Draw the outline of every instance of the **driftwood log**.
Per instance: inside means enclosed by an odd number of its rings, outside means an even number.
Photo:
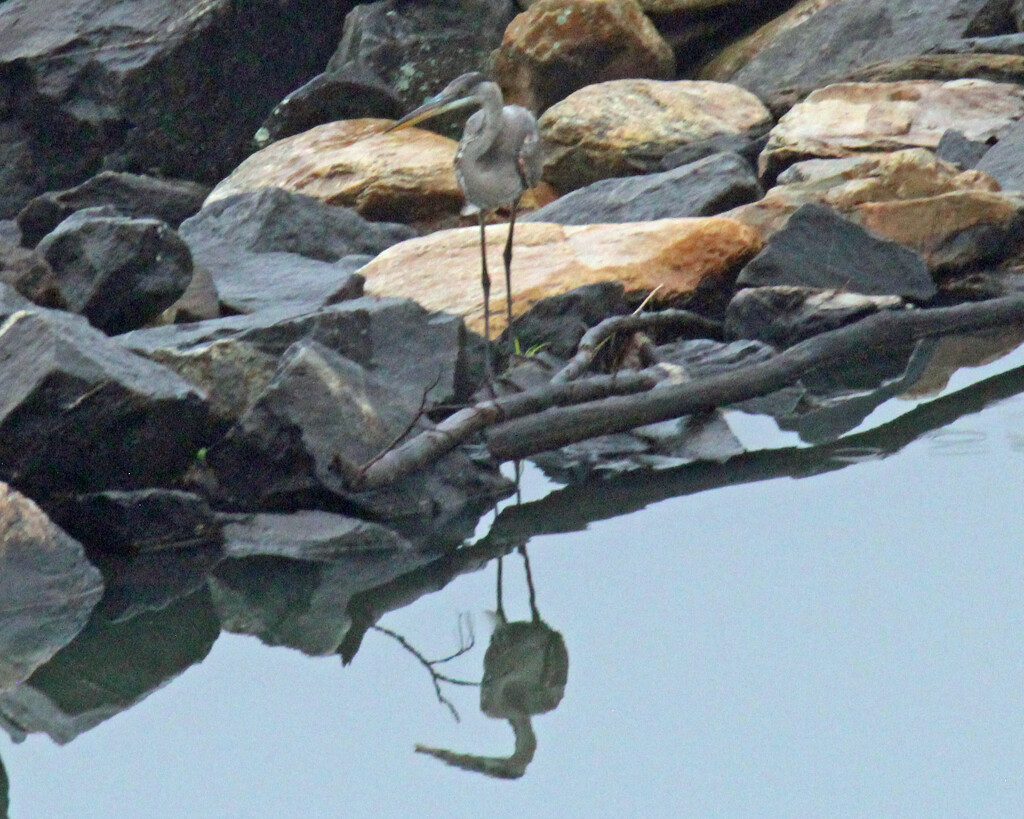
[[[826,332],[788,348],[772,358],[724,374],[653,388],[665,377],[654,368],[633,373],[568,380],[586,368],[593,354],[585,351],[559,374],[560,380],[541,389],[478,403],[458,412],[431,429],[390,450],[364,468],[357,482],[359,490],[384,486],[420,468],[481,432],[488,452],[500,461],[522,458],[584,440],[674,418],[704,412],[768,394],[793,383],[812,370],[852,356],[866,356],[876,349],[912,344],[928,337],[980,331],[1024,322],[1024,295],[1016,295],[944,308],[882,311],[845,327]],[[594,328],[586,350],[595,349],[601,338],[621,328],[623,317],[615,317]],[[677,316],[668,321],[686,325],[690,318]]]

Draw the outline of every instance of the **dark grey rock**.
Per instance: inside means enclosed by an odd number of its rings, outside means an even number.
[[[517,318],[514,324],[514,333],[522,351],[537,349],[560,358],[569,358],[574,354],[580,340],[587,330],[609,316],[625,314],[628,310],[622,284],[614,282],[602,282],[576,288],[565,293],[543,299],[535,303],[528,312]],[[504,333],[499,347],[503,348],[507,346]]]
[[[208,184],[218,182],[245,157],[251,136],[271,108],[290,90],[321,70],[337,44],[342,17],[352,2],[324,3],[319,0],[286,0],[248,5],[242,26],[233,0],[210,0],[198,16],[175,0],[146,0],[126,5],[117,0],[7,0],[0,5],[0,94],[6,128],[0,128],[0,216],[13,216],[34,195],[75,185],[105,169],[191,179]]]
[[[752,168],[756,170],[758,156],[767,144],[768,137],[767,132],[760,135],[753,133],[731,134],[720,134],[673,149],[661,159],[661,168],[666,171],[695,162],[716,154],[735,154],[743,158]]]
[[[805,204],[792,214],[785,227],[772,235],[764,249],[737,276],[737,286],[748,287],[788,285],[824,289],[835,289],[870,295],[895,295],[922,301],[933,298],[937,289],[925,263],[916,253],[894,242],[877,238],[829,208],[816,204]]]
[[[987,143],[967,139],[960,131],[949,129],[943,133],[935,152],[938,158],[953,164],[962,170],[970,169],[975,167],[991,146]]]
[[[173,372],[133,353],[88,325],[81,317],[37,307],[12,314],[0,329],[0,478],[42,499],[57,491],[87,492],[173,485],[199,449],[208,442],[208,412],[202,395]]]
[[[255,146],[261,149],[275,141],[307,130],[321,124],[346,119],[373,118],[397,119],[403,112],[403,105],[394,92],[372,71],[356,64],[351,63],[318,75],[287,95],[273,110],[254,136]]]
[[[351,261],[330,263],[289,252],[251,252],[237,245],[224,242],[209,242],[194,247],[192,254],[194,265],[209,272],[222,309],[226,313],[254,313],[270,309],[283,309],[295,314],[308,313],[331,304],[361,296],[365,279],[355,272],[366,263],[367,256],[344,257]]]
[[[367,221],[352,209],[328,205],[313,197],[272,187],[267,187],[217,200],[181,224],[179,233],[197,255],[211,243],[228,242],[255,253],[280,251],[298,254],[331,263],[349,254],[376,254],[396,243],[415,236],[415,231],[405,225]]]
[[[1010,11],[1017,32],[1024,32],[1024,0],[1011,0],[1011,6]]]
[[[382,380],[407,386],[426,398],[425,408],[467,399],[470,389],[465,352],[467,340],[462,319],[446,313],[430,313],[411,300],[365,297],[336,304],[315,312],[298,314],[284,308],[267,309],[252,315],[231,316],[190,325],[171,325],[132,332],[117,338],[127,347],[170,368],[208,392],[213,412],[222,418],[237,419],[269,383],[286,348],[307,337],[360,364]]]
[[[515,13],[513,0],[457,0],[441,3],[410,3],[403,0],[382,0],[378,2],[360,4],[347,15],[341,41],[324,72],[330,74],[347,70],[353,65],[363,67],[379,77],[395,93],[404,111],[420,105],[424,99],[437,93],[453,78],[468,71],[487,69],[491,53],[501,42],[505,30]],[[462,116],[449,121],[450,127],[461,128]]]
[[[37,306],[20,294],[10,285],[0,280],[0,325],[14,313],[21,310],[32,310]]]
[[[17,245],[21,245],[21,232],[15,220],[11,219],[0,219],[0,240],[12,244]]]
[[[206,186],[184,180],[165,180],[143,175],[105,171],[77,186],[63,191],[44,193],[27,203],[17,216],[17,222],[22,234],[22,243],[27,247],[33,247],[47,234],[74,212],[86,208],[110,205],[121,215],[136,218],[156,218],[175,228],[185,219],[199,211],[210,189]]]
[[[973,20],[984,12],[992,0],[962,0],[952,3],[947,0],[846,0],[826,6],[800,24],[785,31],[728,80],[747,89],[768,102],[788,89],[811,90],[844,78],[855,69],[877,62],[925,53],[937,45],[965,37]]]
[[[101,215],[96,208],[75,212],[39,242],[38,251],[53,268],[61,295],[69,310],[82,314],[95,326],[109,334],[122,333],[139,327],[157,316],[181,296],[192,278],[192,258],[187,245],[169,226],[158,220]]]
[[[727,307],[725,319],[725,333],[730,338],[758,340],[779,347],[788,347],[804,339],[854,322],[881,309],[898,309],[904,306],[903,300],[896,296],[868,296],[853,292],[786,286],[746,288],[737,292]]]
[[[1024,122],[1020,122],[1007,132],[1002,135],[996,145],[989,149],[974,167],[991,175],[998,181],[1003,190],[1014,191],[1024,190]]]
[[[352,625],[348,605],[353,595],[378,587],[429,562],[436,554],[416,551],[398,533],[376,524],[326,512],[306,511],[289,514],[260,514],[225,527],[227,558],[217,566],[210,579],[210,588],[224,628],[229,631],[256,635],[266,644],[290,646],[313,656],[334,654]]]
[[[28,678],[36,668],[46,662],[82,630],[103,592],[101,573],[89,563],[80,544],[54,524],[36,504],[4,483],[0,483],[0,611],[0,692]]]
[[[68,497],[47,505],[50,516],[92,552],[136,554],[140,552],[219,545],[221,538],[221,524],[205,499],[186,491],[166,489],[145,489],[134,491],[110,491]]]
[[[45,258],[38,253],[0,239],[0,280],[12,287],[27,299],[46,307],[65,308],[66,304],[61,293],[53,270]]]
[[[661,173],[601,180],[567,194],[523,218],[523,221],[550,222],[572,225],[652,221],[663,218],[709,216],[760,199],[763,191],[753,168],[737,154],[720,153]]]
[[[206,459],[221,502],[230,508],[249,510],[304,507],[352,509],[379,519],[404,517],[431,520],[459,514],[470,500],[499,495],[508,489],[495,471],[476,467],[459,450],[451,453],[429,469],[376,492],[354,492],[350,486],[359,469],[407,432],[428,428],[430,423],[420,412],[421,395],[406,382],[391,380],[385,382],[353,362],[314,341],[303,340],[288,348],[271,382],[221,441],[211,448]]]
[[[30,733],[44,732],[57,743],[64,744],[86,731],[132,706],[206,656],[219,634],[219,623],[205,588],[198,593],[172,603],[159,611],[147,612],[129,620],[113,621],[96,611],[81,633],[21,685],[0,695],[0,723],[17,742]]]

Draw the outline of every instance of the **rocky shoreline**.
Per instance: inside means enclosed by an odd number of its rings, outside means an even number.
[[[361,568],[331,605],[387,582],[470,535],[478,517],[512,489],[479,437],[390,484],[367,489],[359,477],[380,455],[479,398],[483,344],[477,231],[466,218],[451,162],[461,121],[384,135],[390,121],[467,70],[490,70],[510,101],[535,110],[545,150],[544,181],[527,195],[515,236],[513,334],[523,355],[505,361],[499,394],[542,388],[564,367],[589,329],[612,316],[682,307],[705,322],[705,332],[621,331],[593,363],[599,372],[658,371],[655,380],[701,379],[769,360],[788,348],[876,313],[918,311],[1024,292],[1024,14],[1013,0],[850,0],[756,3],[738,0],[538,0],[522,10],[510,0],[252,3],[209,2],[186,13],[174,1],[4,0],[0,4],[0,282],[0,576],[59,611],[32,651],[0,668],[0,689],[22,681],[80,630],[103,592],[133,560],[169,549],[215,551],[200,573],[166,590],[160,605],[195,590],[213,565],[265,555],[320,564],[355,559]],[[914,341],[743,402],[814,443],[835,440],[896,392],[941,388],[950,373],[1020,344],[1024,323],[1019,317],[982,339]],[[560,481],[732,456],[741,450],[719,415],[707,412],[544,452],[536,461]],[[487,233],[496,271],[506,230],[499,215]],[[346,625],[303,649],[334,652]],[[491,317],[505,315],[499,286]]]

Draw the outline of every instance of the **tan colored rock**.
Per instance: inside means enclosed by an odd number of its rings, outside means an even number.
[[[628,291],[648,292],[660,286],[656,298],[664,303],[721,281],[759,251],[761,244],[754,230],[731,219],[710,217],[669,219],[650,222],[603,225],[565,226],[547,223],[521,223],[516,225],[512,273],[514,313],[520,315],[539,299],[562,293],[583,285],[608,280],[621,281]],[[483,331],[483,308],[480,281],[479,231],[473,227],[439,232],[391,246],[358,272],[366,278],[366,290],[376,295],[411,297],[430,310],[442,310],[463,316],[472,330]],[[497,225],[487,228],[488,262],[491,279],[492,334],[505,327],[505,302],[502,252],[507,234],[505,225]]]
[[[875,234],[895,241],[917,251],[933,269],[943,263],[945,258],[941,251],[944,244],[967,229],[985,226],[1007,231],[1024,216],[1024,198],[1001,193],[970,191],[958,191],[931,197],[901,201],[869,202],[858,205],[850,216],[863,227]]]
[[[676,148],[722,134],[741,134],[765,128],[772,121],[769,112],[755,96],[737,86],[701,81],[662,82],[642,79],[613,81],[585,87],[549,109],[540,119],[539,124],[546,152],[543,178],[563,193],[582,187],[604,178],[633,175],[658,170],[661,157]]]
[[[923,80],[888,83],[840,83],[816,90],[782,117],[771,133],[767,145],[760,158],[761,171],[771,177],[795,161],[812,157],[845,157],[859,152],[892,150],[909,147],[935,148],[946,129],[956,129],[972,140],[983,141],[1002,132],[1024,115],[1024,89],[1015,85],[968,79],[945,82]]]
[[[838,0],[802,0],[786,12],[767,23],[749,35],[721,50],[716,57],[704,66],[699,75],[699,79],[723,82],[727,82],[751,60],[773,43],[778,36],[787,31]]]
[[[249,157],[212,190],[205,204],[239,193],[266,187],[278,187],[316,197],[329,204],[353,207],[366,218],[396,221],[409,221],[419,218],[458,214],[463,200],[454,172],[453,162],[456,142],[422,129],[412,128],[386,134],[381,133],[392,121],[376,119],[360,119],[328,123],[274,143]]]
[[[521,105],[539,113],[583,86],[617,79],[643,77],[668,80],[674,76],[675,62],[672,50],[634,0],[540,0],[514,19],[506,30],[501,45],[494,54],[494,74],[508,102]]]
[[[865,154],[841,160],[810,160],[793,165],[779,177],[780,182],[759,201],[733,209],[724,214],[754,228],[764,241],[784,226],[791,214],[803,204],[814,202],[830,206],[874,234],[898,242],[917,251],[933,269],[946,259],[940,252],[944,244],[962,231],[984,225],[1007,231],[1024,213],[1024,197],[999,192],[999,185],[986,174],[975,170],[961,171],[923,148],[882,154]]]

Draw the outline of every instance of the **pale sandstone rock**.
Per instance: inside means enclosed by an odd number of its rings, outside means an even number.
[[[585,87],[548,109],[539,122],[546,153],[544,178],[563,193],[605,178],[646,173],[660,168],[660,160],[673,149],[723,134],[744,134],[766,128],[771,121],[770,113],[755,96],[737,86],[703,81],[666,82],[640,79],[611,81]]]
[[[454,172],[453,162],[456,143],[452,140],[415,127],[387,134],[380,133],[392,123],[388,120],[362,119],[328,123],[274,143],[249,157],[212,191],[205,204],[239,193],[266,187],[278,187],[316,197],[330,204],[352,207],[365,217],[393,221],[408,221],[419,218],[458,214],[463,200]]]
[[[611,80],[641,77],[670,80],[674,75],[675,62],[672,50],[634,0],[540,0],[514,19],[506,30],[501,45],[494,54],[494,76],[501,86],[508,102],[521,105],[539,113],[583,86]]]
[[[665,302],[721,281],[759,251],[761,244],[754,230],[731,219],[711,217],[670,219],[649,222],[605,225],[565,226],[548,223],[522,223],[516,225],[512,271],[514,314],[524,313],[536,301],[587,284],[610,280],[622,282],[627,291],[649,292],[658,286],[657,299]],[[411,297],[430,310],[442,310],[463,316],[472,330],[483,330],[483,308],[480,281],[479,231],[475,227],[443,231],[392,246],[358,271],[366,280],[366,290],[377,295]],[[508,231],[504,224],[487,228],[488,263],[491,279],[492,334],[505,327],[505,302],[502,252]]]
[[[1004,131],[1024,115],[1024,90],[1016,85],[969,79],[946,82],[924,80],[887,83],[839,83],[816,90],[803,102],[793,107],[774,127],[759,162],[762,173],[771,177],[795,161],[812,157],[843,157],[865,151],[883,151],[911,147],[935,148],[946,129],[956,129],[970,140],[983,141]]]

